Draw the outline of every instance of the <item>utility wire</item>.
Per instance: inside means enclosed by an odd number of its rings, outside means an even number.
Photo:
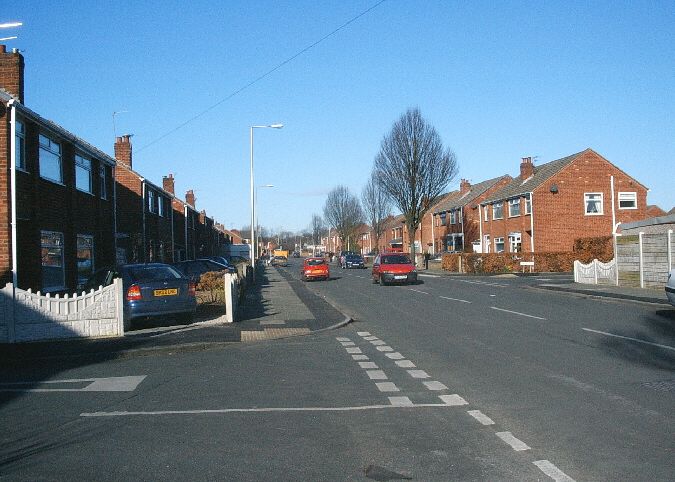
[[[387,0],[381,0],[349,20],[321,38],[280,63],[260,76],[241,87],[216,103],[205,109],[169,131],[138,149],[138,152],[142,151],[164,139],[175,132],[211,111],[223,103],[231,99],[242,92],[270,75],[329,38],[370,12]]]

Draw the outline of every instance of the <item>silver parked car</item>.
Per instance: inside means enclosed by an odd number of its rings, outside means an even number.
[[[669,301],[675,307],[675,269],[672,269],[669,274],[667,282],[665,288],[666,294]]]

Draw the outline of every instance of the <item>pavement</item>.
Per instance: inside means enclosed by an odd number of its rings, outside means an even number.
[[[305,287],[302,282],[275,268],[258,265],[256,283],[250,287],[240,307],[239,321],[229,324],[225,320],[223,307],[209,306],[199,311],[194,323],[186,325],[165,325],[176,322],[171,318],[145,322],[136,329],[127,332],[124,337],[91,339],[69,339],[40,342],[9,344],[0,344],[0,362],[17,361],[36,359],[88,358],[105,359],[152,355],[157,353],[196,351],[227,346],[235,343],[252,342],[312,334],[346,325],[352,320]]]
[[[232,323],[226,323],[221,308],[204,309],[193,324],[161,326],[148,324],[126,333],[124,337],[116,338],[55,340],[43,342],[8,344],[0,344],[0,362],[15,360],[72,358],[90,357],[107,359],[150,355],[159,353],[197,351],[226,346],[235,343],[253,342],[311,334],[344,326],[352,320],[327,301],[308,289],[303,282],[292,277],[284,271],[268,266],[258,266],[256,282],[249,290],[242,304],[239,321]],[[557,273],[534,273],[522,286],[529,289],[544,289],[602,298],[662,304],[670,306],[664,290],[631,288],[603,285],[588,285],[569,282],[570,275]],[[420,273],[438,276],[473,276],[441,270],[439,262],[431,262],[428,270],[420,269]],[[524,274],[500,274],[493,277],[524,277]]]

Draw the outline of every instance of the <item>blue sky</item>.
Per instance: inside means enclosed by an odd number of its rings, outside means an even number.
[[[4,0],[0,22],[23,21],[23,27],[1,31],[1,37],[17,34],[20,38],[2,43],[24,51],[26,106],[113,155],[113,111],[117,135],[133,133],[134,169],[156,184],[162,185],[162,176],[173,173],[178,195],[194,189],[198,208],[233,229],[249,224],[249,125],[283,123],[282,130],[255,130],[255,185],[274,184],[275,188],[258,190],[259,223],[274,230],[300,230],[309,226],[312,213],[321,214],[327,193],[341,183],[360,196],[382,138],[405,110],[416,106],[458,156],[459,174],[447,189],[455,189],[463,177],[474,183],[503,174],[517,175],[521,156],[536,156],[541,164],[591,147],[649,188],[648,202],[668,210],[675,206],[675,7],[672,1],[634,2],[473,2],[388,0],[246,89],[239,90],[379,2],[343,0],[339,1],[70,1]]]

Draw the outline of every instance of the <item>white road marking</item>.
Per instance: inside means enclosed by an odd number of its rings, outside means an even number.
[[[506,443],[512,447],[514,451],[519,451],[530,450],[530,447],[526,444],[513,436],[511,432],[499,432],[495,434]]]
[[[402,396],[398,397],[388,397],[388,400],[389,398],[391,404],[395,406],[412,406],[414,405],[412,401],[406,396]]]
[[[379,370],[367,370],[366,372],[370,379],[373,380],[384,380],[388,379],[388,378],[384,372],[385,371]]]
[[[418,274],[418,277],[438,278],[442,277],[440,275],[426,274]]]
[[[466,303],[472,303],[471,301],[460,299],[452,298],[450,297],[440,296],[440,298],[448,300],[461,302]]]
[[[352,354],[357,354],[362,353],[362,350],[360,348],[356,347],[347,347],[346,349],[347,353]]]
[[[429,378],[430,376],[423,370],[407,370],[411,377],[416,378]]]
[[[435,391],[446,390],[448,387],[443,384],[443,383],[436,381],[424,381],[423,384],[430,390]]]
[[[396,360],[400,360],[405,358],[403,355],[398,352],[394,352],[392,353],[386,353],[385,356],[391,359]]]
[[[177,410],[155,411],[131,411],[97,412],[81,413],[80,417],[112,417],[135,416],[185,415],[203,415],[216,414],[239,413],[259,413],[282,412],[342,412],[389,409],[400,408],[446,408],[451,405],[443,403],[441,404],[430,403],[428,404],[415,404],[411,406],[395,405],[390,404],[384,405],[351,406],[335,407],[285,407],[251,408],[215,409],[197,410]]]
[[[374,340],[370,341],[371,344],[375,346],[382,345],[386,345],[386,342],[378,339],[379,340]]]
[[[395,361],[395,364],[400,367],[403,368],[416,368],[416,367],[413,362],[412,362],[409,360],[397,360],[399,361]]]
[[[466,405],[469,403],[460,396],[456,394],[451,395],[442,395],[438,397],[447,405],[452,406],[461,406]]]
[[[356,343],[349,341],[342,341],[344,342],[340,342],[342,346],[355,346],[356,344]]]
[[[397,392],[401,390],[394,384],[395,383],[390,382],[380,382],[375,384],[380,392]]]
[[[370,336],[370,332],[366,332],[365,331],[361,332],[357,332],[357,335],[364,337],[366,336]]]
[[[384,345],[380,346],[378,346],[375,348],[379,351],[384,352],[391,352],[394,350],[390,346]]]
[[[366,355],[362,354],[356,354],[351,357],[355,360],[367,360],[370,358]]]
[[[379,340],[379,338],[375,336],[368,336],[364,337],[364,340],[371,341],[375,340]]]
[[[582,328],[582,330],[595,333],[600,334],[607,336],[628,340],[661,348],[675,351],[675,347],[670,346],[646,341],[644,340],[628,337],[600,331],[595,330],[586,328]]]
[[[531,318],[542,320],[546,320],[546,318],[536,316],[523,313],[494,307],[490,307],[491,309],[518,315]]]
[[[336,340],[340,342],[347,342],[351,341],[350,338],[344,337],[336,337]]]
[[[56,392],[127,392],[134,391],[137,387],[146,377],[146,374],[141,376],[114,377],[102,378],[72,379],[23,382],[4,383],[0,384],[0,392],[29,392],[33,393]],[[46,388],[45,385],[56,384],[64,385],[73,384],[81,384],[83,383],[89,383],[85,386],[80,388]],[[42,388],[33,388],[37,386]]]
[[[475,281],[461,280],[456,280],[458,281],[470,284],[474,284],[490,286],[504,288],[508,287],[506,286],[508,285],[494,283],[486,282]]]
[[[557,482],[575,482],[575,480],[568,476],[564,473],[548,460],[539,460],[532,463],[539,468],[543,473],[551,478]]]
[[[471,410],[467,412],[467,413],[484,425],[492,425],[496,423],[491,419],[478,410]]]
[[[419,290],[411,288],[408,289],[411,291],[417,292],[419,293],[428,295],[430,293],[426,292]]]
[[[379,368],[376,363],[368,361],[363,361],[365,362],[359,362],[360,367],[366,369],[377,369]]]

